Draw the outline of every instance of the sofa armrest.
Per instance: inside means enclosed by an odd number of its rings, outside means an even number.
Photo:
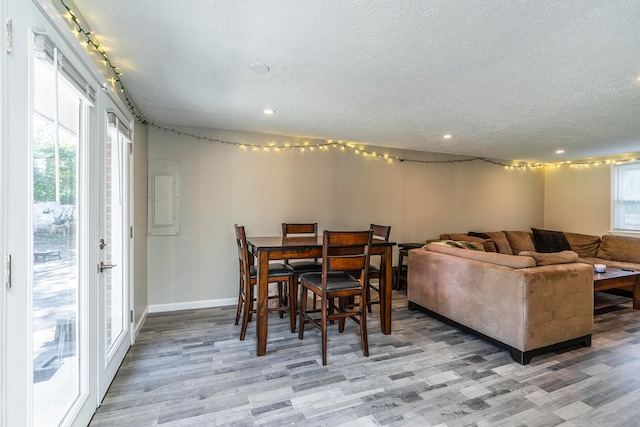
[[[523,302],[525,309],[523,316],[525,334],[522,345],[525,351],[542,347],[586,335],[591,334],[593,329],[593,303],[594,299],[593,284],[593,268],[590,264],[578,263],[541,266],[518,271],[519,274],[523,274],[526,297]]]

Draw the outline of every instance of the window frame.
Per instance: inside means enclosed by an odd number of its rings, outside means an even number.
[[[617,234],[623,234],[635,236],[640,235],[640,219],[637,228],[629,228],[629,224],[625,222],[623,217],[624,211],[622,204],[625,201],[636,201],[640,203],[640,191],[637,195],[637,198],[629,199],[624,198],[622,193],[625,192],[623,176],[631,171],[636,171],[640,172],[640,161],[632,161],[623,163],[615,164],[611,167],[612,172],[611,205],[611,232]]]

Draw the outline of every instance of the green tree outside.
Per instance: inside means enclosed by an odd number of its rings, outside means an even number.
[[[55,128],[53,124],[42,121],[38,123],[34,128],[33,158],[34,166],[34,202],[56,202]],[[76,183],[77,145],[75,137],[62,128],[59,133],[59,160],[60,192],[60,204],[76,205]]]

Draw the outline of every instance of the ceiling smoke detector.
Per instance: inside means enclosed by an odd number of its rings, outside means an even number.
[[[263,63],[254,63],[250,65],[250,69],[255,73],[258,74],[265,74],[269,72],[270,70],[269,66]]]

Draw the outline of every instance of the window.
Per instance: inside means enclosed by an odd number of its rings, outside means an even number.
[[[613,169],[613,231],[626,232],[635,232],[640,233],[640,162],[633,162],[614,166]]]

